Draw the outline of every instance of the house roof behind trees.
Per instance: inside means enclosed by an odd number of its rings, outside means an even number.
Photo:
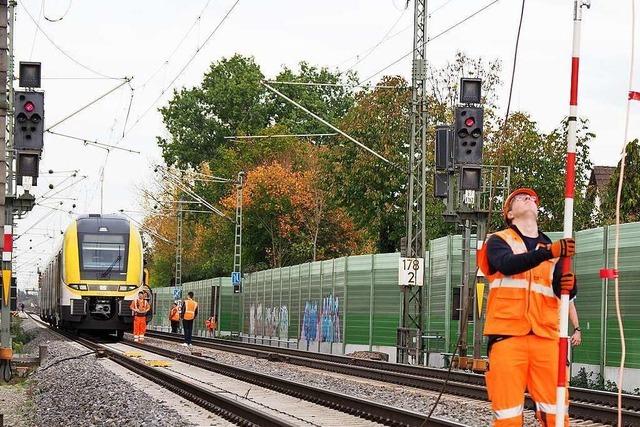
[[[615,170],[615,166],[594,166],[591,173],[588,186],[593,187],[595,186],[599,194],[600,193],[605,190]]]

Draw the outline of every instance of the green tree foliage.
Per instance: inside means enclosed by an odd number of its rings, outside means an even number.
[[[344,206],[360,228],[364,229],[379,252],[395,251],[403,234],[406,199],[404,192],[407,182],[406,168],[407,158],[407,131],[409,124],[410,91],[405,80],[398,77],[385,77],[380,86],[390,86],[394,88],[375,88],[372,92],[366,91],[359,95],[355,106],[345,116],[340,123],[340,128],[352,137],[389,160],[393,165],[386,163],[343,137],[337,138],[326,155],[325,172],[333,197],[337,204]]]
[[[238,135],[254,135],[275,124],[285,125],[293,133],[326,133],[329,129],[266,88],[261,83],[265,78],[254,59],[238,55],[213,63],[199,87],[176,89],[168,105],[160,109],[168,133],[168,137],[157,137],[158,144],[161,148],[165,162],[169,165],[175,164],[182,168],[197,167],[204,162],[219,163],[222,148],[232,148],[237,142],[223,138]],[[302,86],[273,84],[283,93],[331,122],[343,116],[353,103],[353,92],[341,86]],[[332,72],[325,68],[317,68],[302,62],[298,73],[286,68],[277,76],[276,80],[290,82],[318,82],[334,84],[353,82],[353,75],[342,76],[339,72]]]
[[[378,86],[355,91],[341,84],[356,82],[356,76],[300,63],[297,70],[283,68],[271,85],[391,161],[386,163],[342,136],[310,138],[282,137],[276,135],[304,133],[327,133],[331,130],[261,85],[265,78],[254,59],[237,55],[213,63],[198,87],[179,89],[161,111],[168,135],[157,138],[166,163],[184,170],[233,179],[243,170],[248,178],[245,210],[243,263],[247,271],[357,253],[390,252],[400,249],[400,239],[406,234],[407,176],[411,113],[411,88],[401,77],[385,76]],[[460,76],[482,77],[485,114],[485,163],[511,166],[511,187],[530,186],[538,191],[542,199],[541,226],[547,230],[558,230],[562,227],[566,141],[566,123],[548,134],[542,132],[527,114],[513,113],[505,127],[497,113],[500,64],[457,53],[451,62],[442,67],[428,69],[427,189],[427,240],[456,231],[442,220],[443,202],[432,197],[433,147],[435,125],[453,122],[453,107],[457,104]],[[192,213],[187,217],[189,237],[185,248],[183,281],[228,274],[232,266],[234,227],[229,220],[206,213]],[[587,226],[593,205],[583,197],[589,163],[587,143],[593,137],[584,121],[579,128],[575,229]],[[234,185],[191,180],[191,185],[205,200],[223,207],[232,218],[235,199]],[[151,260],[157,278],[162,281],[172,280],[175,248],[154,241]],[[175,219],[171,216],[150,219],[146,224],[175,238]],[[260,135],[268,138],[229,139],[225,136]],[[494,215],[493,228],[504,227],[500,215]],[[501,198],[495,198],[494,211],[501,211]],[[316,82],[327,85],[297,85],[292,83]]]
[[[625,166],[621,195],[620,210],[620,223],[640,221],[640,142],[636,139],[627,144],[624,158]],[[605,225],[615,223],[617,194],[621,170],[621,163],[620,161],[610,180],[605,193],[602,198],[600,224]]]
[[[511,189],[522,187],[531,187],[540,195],[541,205],[539,217],[539,225],[545,231],[561,231],[563,227],[567,140],[567,120],[563,121],[560,127],[547,134],[540,132],[535,121],[526,113],[513,113],[509,118],[506,129],[497,134],[495,139],[486,146],[486,154],[492,165],[511,166]],[[576,179],[574,203],[574,229],[578,230],[589,226],[594,205],[585,197],[587,181],[592,165],[589,159],[589,142],[595,135],[589,132],[586,121],[581,121],[578,130],[576,158]],[[501,215],[502,201],[498,198],[494,204],[494,209],[497,214],[493,217],[492,228],[497,229],[505,227]]]
[[[355,84],[357,80],[353,73],[342,74],[338,72],[332,72],[325,68],[314,67],[303,61],[299,65],[300,69],[297,73],[286,67],[278,74],[275,80],[284,84],[270,83],[279,91],[329,122],[335,125],[354,104],[354,95],[352,89],[343,85]],[[335,131],[311,117],[306,113],[276,94],[269,91],[268,100],[271,118],[274,122],[285,126],[293,133],[329,133]],[[288,84],[284,83],[309,83],[307,82],[319,83],[323,84],[315,86]]]
[[[216,158],[219,151],[226,143],[224,137],[241,133],[253,133],[267,126],[269,119],[265,90],[260,83],[264,77],[254,59],[236,55],[231,58],[222,60],[211,65],[209,72],[205,75],[201,86],[188,89],[174,90],[174,94],[168,105],[160,109],[169,137],[157,137],[158,144],[161,148],[165,162],[169,165],[175,164],[182,168],[189,167],[196,167],[202,163]]]

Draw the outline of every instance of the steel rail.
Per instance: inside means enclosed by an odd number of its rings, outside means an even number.
[[[390,426],[423,426],[427,419],[427,415],[348,395],[308,385],[218,362],[212,359],[192,355],[166,349],[147,344],[127,342],[128,345],[223,375],[273,390],[324,406]],[[453,421],[440,418],[432,417],[427,425],[461,427],[465,425]]]
[[[322,353],[221,339],[193,337],[194,344],[204,347],[274,361],[278,361],[306,367],[423,389],[439,391],[448,371],[443,369],[400,364]],[[571,417],[607,423],[616,422],[617,393],[573,387],[569,387],[569,395],[571,399],[570,412]],[[452,372],[447,388],[447,393],[487,401],[487,394],[483,375],[466,372]],[[640,396],[625,394],[623,400],[625,424],[640,425]],[[182,341],[182,336],[174,334],[148,330],[146,336],[175,341]],[[528,397],[525,404],[528,409],[534,409],[534,402]]]
[[[243,403],[227,397],[194,384],[133,359],[108,347],[82,337],[56,330],[61,335],[90,349],[102,354],[114,362],[143,377],[224,418],[230,421],[243,426],[283,426],[292,427],[296,425],[247,406]]]
[[[466,425],[450,420],[434,417],[425,425],[426,415],[334,392],[224,364],[208,359],[194,356],[139,343],[126,341],[127,345],[138,348],[246,382],[258,385],[347,413],[353,414],[363,418],[376,421],[389,426],[424,426],[463,427]],[[64,331],[54,330],[59,334],[97,352],[102,352],[105,356],[124,367],[215,413],[240,425],[275,426],[289,426],[294,425],[277,418],[248,407],[240,402],[230,399],[135,360],[115,350],[91,340]]]

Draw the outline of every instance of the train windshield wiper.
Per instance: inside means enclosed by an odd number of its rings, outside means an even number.
[[[103,271],[100,275],[100,277],[104,277],[103,278],[109,275],[117,262],[119,262],[121,259],[121,255],[118,255],[107,269]]]

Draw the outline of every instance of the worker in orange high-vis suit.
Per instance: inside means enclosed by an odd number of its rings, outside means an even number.
[[[144,335],[146,331],[146,316],[150,308],[149,302],[144,298],[145,294],[142,290],[138,294],[137,298],[132,301],[130,306],[133,316],[133,333],[135,342],[144,342]]]
[[[171,332],[173,333],[177,333],[180,321],[180,311],[176,303],[174,302],[171,307],[169,314],[169,318],[171,326]]]
[[[182,345],[189,347],[189,349],[191,348],[193,327],[194,320],[197,315],[198,311],[198,303],[193,300],[194,296],[193,292],[188,292],[187,297],[183,302],[183,307],[181,315],[185,341]]]
[[[523,426],[524,390],[529,392],[536,404],[536,417],[543,426],[553,427],[555,423],[556,393],[559,343],[559,296],[562,290],[569,290],[571,299],[576,295],[575,279],[572,273],[562,273],[559,261],[560,257],[572,257],[575,253],[575,240],[563,239],[553,242],[537,228],[539,200],[535,190],[522,188],[511,193],[505,201],[502,212],[509,227],[491,235],[477,254],[479,268],[489,281],[489,288],[484,335],[488,336],[489,367],[486,376],[487,389],[494,413],[494,426]],[[567,415],[564,425],[569,425]]]

